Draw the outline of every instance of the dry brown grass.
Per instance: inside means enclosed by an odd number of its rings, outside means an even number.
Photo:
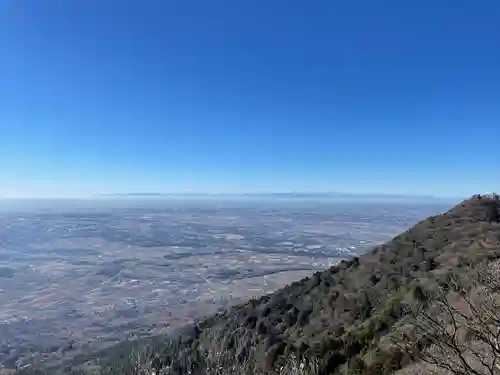
[[[253,356],[240,365],[228,365],[224,353],[211,352],[206,354],[205,362],[206,368],[201,372],[196,373],[200,375],[318,375],[318,367],[316,361],[300,361],[294,356],[290,356],[285,363],[278,368],[267,371],[263,369],[257,356]],[[154,361],[156,355],[146,348],[141,350],[134,351],[126,362],[118,365],[95,371],[92,375],[169,375],[172,373],[169,366],[164,367],[160,369],[155,368]],[[190,375],[189,371],[186,375]],[[82,371],[81,375],[85,374]]]

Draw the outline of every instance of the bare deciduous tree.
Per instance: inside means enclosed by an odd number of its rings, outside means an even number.
[[[495,375],[500,374],[500,279],[498,263],[494,263],[475,270],[469,270],[454,274],[446,285],[441,287],[436,291],[428,295],[429,303],[417,303],[410,307],[409,312],[414,316],[412,329],[400,329],[400,341],[394,343],[402,349],[410,352],[414,356],[429,365],[430,369],[440,369],[447,373],[458,375]]]

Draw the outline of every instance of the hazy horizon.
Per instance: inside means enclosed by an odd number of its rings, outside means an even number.
[[[341,200],[346,199],[350,200],[363,199],[399,199],[436,200],[448,200],[465,199],[470,196],[446,195],[401,194],[385,193],[354,193],[335,191],[271,191],[269,192],[232,192],[228,193],[208,192],[110,192],[76,196],[62,196],[58,195],[34,196],[0,196],[0,201],[31,200],[129,200],[155,200],[153,199],[165,200],[181,198],[190,199],[239,199],[286,199],[295,200],[312,198],[311,199]],[[484,194],[490,192],[478,192]]]

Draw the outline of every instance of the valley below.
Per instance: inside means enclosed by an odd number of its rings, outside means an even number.
[[[233,304],[280,289],[287,284],[361,253],[405,230],[420,220],[444,210],[450,205],[438,203],[391,203],[276,200],[272,201],[125,200],[93,201],[49,201],[0,207],[0,365],[6,368],[18,368],[37,360],[48,365],[54,365],[77,356],[91,353],[122,341],[164,334]]]

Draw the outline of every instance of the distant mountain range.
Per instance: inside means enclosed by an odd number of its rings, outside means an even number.
[[[380,199],[399,200],[403,199],[422,200],[437,200],[442,198],[426,195],[381,194],[376,193],[368,194],[364,194],[337,192],[285,192],[263,193],[241,193],[237,194],[221,193],[171,193],[149,192],[131,192],[127,193],[117,193],[103,194],[100,196],[109,197],[184,197],[201,198],[205,197],[236,198],[277,198],[300,199],[371,199],[375,200]],[[459,197],[448,197],[451,199],[462,199]]]

